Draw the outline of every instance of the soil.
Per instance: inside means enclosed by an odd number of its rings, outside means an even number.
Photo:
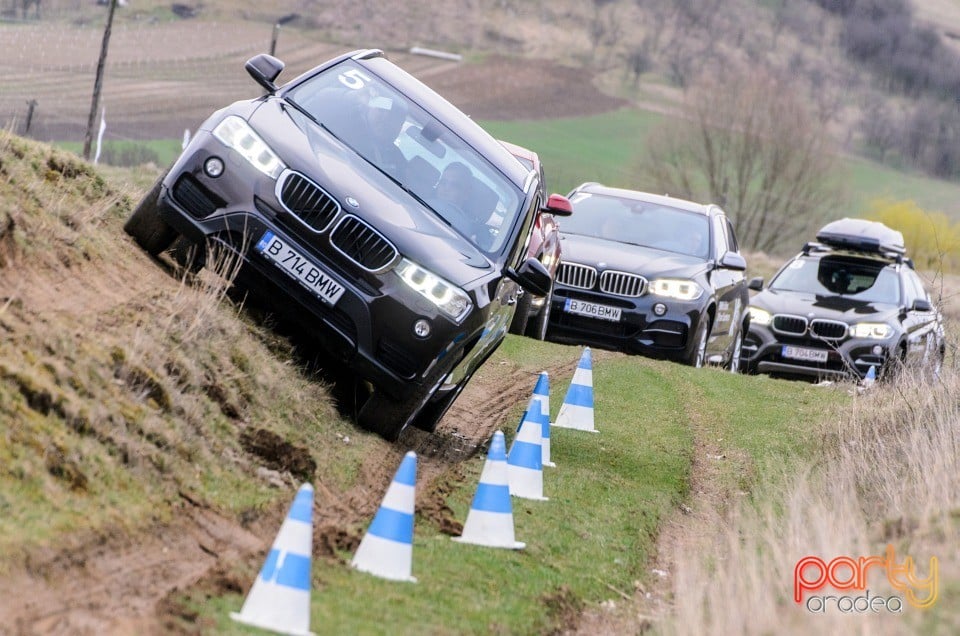
[[[231,565],[238,562],[257,563],[268,547],[285,512],[285,504],[251,519],[231,519],[182,493],[173,522],[157,524],[145,532],[72,536],[56,550],[24,555],[22,569],[5,572],[0,581],[0,634],[140,634],[178,632],[191,622],[191,611],[176,601],[184,590],[243,591]],[[314,546],[317,558],[337,558],[339,551],[354,549],[361,539],[354,529],[373,517],[402,454],[410,448],[420,456],[416,508],[446,533],[459,534],[462,527],[445,503],[447,494],[462,478],[462,462],[486,451],[485,444],[515,406],[524,399],[532,382],[528,372],[505,363],[495,369],[481,368],[433,434],[409,428],[383,455],[370,456],[361,467],[355,486],[343,493],[333,493],[320,483],[315,484]],[[581,73],[551,62],[525,60],[522,65],[494,56],[481,64],[466,66],[441,62],[424,63],[417,72],[426,81],[474,117],[520,119],[594,114],[619,107],[623,102],[600,94]],[[157,269],[145,281],[132,274],[121,281],[115,270],[83,276],[85,283],[52,285],[49,280],[8,279],[30,306],[79,315],[94,315],[146,292],[165,276]],[[306,449],[298,448],[266,431],[254,429],[244,434],[243,445],[277,474],[310,475],[316,467]],[[589,613],[579,620],[582,609],[568,594],[544,600],[567,625],[588,625],[592,631],[609,632],[605,616]],[[209,387],[211,398],[218,395],[216,386]],[[553,374],[566,369],[546,369]]]

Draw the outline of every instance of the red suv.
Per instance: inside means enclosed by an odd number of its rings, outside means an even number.
[[[555,216],[569,216],[572,212],[572,206],[567,198],[556,193],[546,197],[543,166],[537,153],[529,149],[501,140],[499,141],[529,170],[539,178],[541,201],[545,201],[535,219],[528,244],[527,257],[535,258],[540,261],[554,278],[561,262],[561,247],[559,229]],[[553,287],[547,296],[536,296],[522,291],[518,301],[518,306],[509,329],[511,333],[528,336],[541,340],[545,339],[549,318]]]

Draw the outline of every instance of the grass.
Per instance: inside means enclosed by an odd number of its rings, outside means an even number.
[[[748,487],[756,475],[753,464],[783,463],[808,454],[814,445],[805,423],[816,417],[824,404],[841,404],[845,394],[800,383],[765,381],[756,389],[756,379],[644,359],[597,352],[594,358],[595,416],[599,434],[556,428],[551,430],[553,469],[544,469],[544,492],[550,501],[536,502],[512,498],[517,539],[528,543],[524,551],[505,551],[457,544],[426,519],[416,518],[413,565],[418,584],[391,583],[357,572],[347,566],[351,553],[313,561],[312,626],[333,633],[544,633],[570,627],[570,608],[588,607],[633,592],[636,580],[648,583],[659,523],[682,501],[688,500],[694,437],[704,435],[720,440],[727,455],[744,459],[729,462],[730,482],[737,487]],[[580,349],[510,337],[488,364],[515,363],[534,372],[546,363],[567,358],[572,373]],[[242,594],[231,594],[208,603],[195,594],[184,602],[201,613],[200,622],[217,633],[248,633],[247,628],[233,623],[226,616],[242,605]],[[479,457],[467,465],[448,500],[456,519],[465,519],[483,462]],[[551,411],[556,419],[570,375],[552,378]],[[259,564],[242,564],[245,591]],[[510,439],[517,418],[509,417],[502,425]]]

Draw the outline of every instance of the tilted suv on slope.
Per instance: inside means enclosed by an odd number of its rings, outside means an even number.
[[[539,262],[526,257],[527,238],[543,202],[538,178],[461,111],[373,49],[338,56],[279,87],[274,83],[284,64],[269,55],[254,56],[245,67],[267,94],[220,109],[205,122],[166,175],[159,180],[127,221],[125,228],[152,255],[165,251],[179,234],[198,246],[219,244],[242,256],[241,280],[280,312],[292,315],[328,352],[374,388],[358,413],[359,424],[393,440],[409,423],[431,431],[477,368],[501,342],[512,319],[520,286],[535,294],[547,294],[552,280]]]
[[[905,252],[902,234],[882,224],[859,219],[843,219],[824,226],[816,236],[818,242],[809,243],[780,269],[764,291],[761,278],[750,280],[750,288],[760,292],[750,300],[751,325],[743,349],[743,364],[749,371],[812,378],[863,378],[872,366],[879,377],[908,363],[938,370],[945,354],[944,329],[940,313],[935,307]]]

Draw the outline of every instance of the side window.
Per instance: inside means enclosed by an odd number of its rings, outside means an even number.
[[[914,298],[929,300],[929,296],[925,290],[922,282],[918,275],[912,270],[906,270],[907,278],[913,285],[915,292]],[[912,304],[912,299],[909,303]]]
[[[739,252],[739,247],[734,230],[728,219],[726,219],[725,225],[726,225],[728,237],[728,241],[731,251]]]
[[[910,307],[917,298],[925,298],[922,287],[916,279],[916,275],[911,270],[904,268],[901,279],[904,287],[904,303],[906,307]]]
[[[713,219],[713,236],[714,256],[719,259],[728,251],[727,242],[724,225],[724,220],[720,216],[715,216]]]

